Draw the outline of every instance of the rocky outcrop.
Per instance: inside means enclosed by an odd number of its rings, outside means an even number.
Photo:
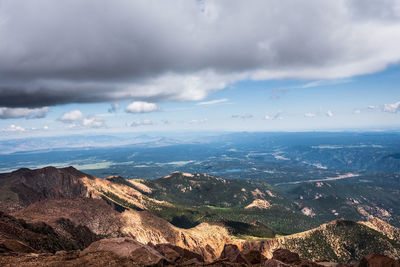
[[[248,266],[251,265],[251,264],[241,252],[236,245],[232,244],[229,244],[225,245],[220,257],[221,260],[225,260],[232,263],[236,263],[243,264]]]
[[[322,265],[320,265],[311,261],[303,259],[302,260],[298,254],[285,249],[279,249],[275,251],[274,250],[272,260],[275,260],[281,262],[290,266],[318,267],[322,267]]]
[[[171,262],[183,265],[192,264],[200,264],[204,263],[204,257],[201,255],[180,247],[170,244],[163,244],[153,245],[150,243],[149,245],[159,252],[166,258]]]
[[[314,260],[324,259],[335,262],[348,262],[352,260],[359,260],[365,255],[373,253],[383,254],[396,259],[400,256],[399,243],[395,240],[390,238],[384,234],[363,224],[340,219],[329,223],[324,224],[317,228],[304,232],[292,235],[261,241],[256,241],[232,240],[241,250],[259,250],[266,258],[272,258],[274,251],[280,248],[284,248],[297,253],[303,258]]]
[[[69,237],[74,237],[65,230],[65,220],[69,220],[75,227],[85,227],[98,236],[103,238],[120,237],[131,237],[143,244],[151,243],[156,245],[169,243],[194,252],[202,256],[207,261],[212,261],[218,258],[225,244],[229,242],[231,237],[226,227],[218,224],[203,223],[191,229],[182,229],[174,226],[167,221],[158,217],[150,212],[144,211],[129,210],[119,213],[114,210],[101,199],[66,199],[62,200],[46,200],[35,203],[24,209],[12,214],[18,218],[25,218],[27,221],[35,223],[43,221],[54,229],[61,235]],[[64,221],[64,225],[60,223]]]
[[[152,247],[144,245],[131,238],[114,238],[110,239],[105,239],[97,241],[93,243],[87,248],[81,252],[80,256],[84,256],[91,253],[102,252],[111,252],[115,254],[120,258],[127,258],[131,260],[133,264],[143,265],[150,266],[162,266],[166,264],[168,260]]]
[[[254,201],[245,207],[245,209],[250,209],[254,208],[261,209],[267,209],[271,207],[271,205],[267,200],[261,199],[255,199]]]
[[[122,226],[121,221],[121,214],[117,212],[109,205],[104,200],[99,199],[77,198],[79,199],[45,200],[37,202],[17,212],[11,214],[17,218],[22,218],[30,222],[44,222],[50,225],[55,229],[61,231],[59,224],[59,220],[64,217],[77,226],[80,225],[88,228],[97,235],[105,237],[117,237],[121,236],[119,230]]]
[[[371,254],[366,256],[360,261],[360,263],[358,267],[379,267],[383,266],[388,267],[400,267],[400,261],[398,260],[393,259],[383,255],[375,254]]]
[[[219,257],[225,244],[231,240],[231,237],[228,231],[225,227],[218,224],[202,223],[195,227],[190,229],[182,229],[174,226],[165,220],[160,218],[149,212],[129,210],[122,213],[122,225],[121,232],[126,236],[131,236],[141,243],[146,244],[150,242],[154,244],[170,243],[177,246],[190,250],[203,256],[206,261],[212,261]]]
[[[383,234],[389,238],[397,242],[400,242],[400,229],[393,226],[382,220],[377,218],[372,218],[374,219],[364,222],[359,222],[362,224],[368,226],[368,227],[377,231]]]
[[[33,170],[27,169],[20,169],[10,173],[0,174],[0,192],[3,192],[0,196],[0,209],[9,212],[19,210],[35,202],[46,199],[59,199],[85,197],[87,196],[87,187],[81,182],[81,178],[94,179],[94,177],[81,172],[72,167],[62,168],[58,169],[53,167],[47,167],[40,169]]]
[[[120,267],[126,267],[139,266],[136,264],[132,264],[132,261],[128,258],[123,258],[119,257],[114,253],[107,251],[94,252],[80,257],[80,251],[60,251],[54,254],[38,254],[34,253],[17,255],[0,255],[0,266],[7,267],[21,266],[28,267],[57,267],[61,266],[66,267],[74,267],[78,266],[83,267],[95,267],[99,266]]]
[[[82,230],[82,229],[69,228],[68,230],[75,233],[79,232],[84,235],[76,235],[73,237],[66,237],[59,234],[49,225],[42,222],[38,223],[28,223],[23,220],[15,218],[4,213],[0,212],[0,251],[7,252],[55,252],[59,250],[73,250],[82,248],[82,240],[95,241],[97,237],[87,229]]]

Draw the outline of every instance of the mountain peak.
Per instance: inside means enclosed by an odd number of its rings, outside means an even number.
[[[190,178],[197,176],[194,174],[188,173],[177,171],[175,171],[170,174],[163,177],[161,178],[170,178],[183,177],[181,176],[185,177]]]

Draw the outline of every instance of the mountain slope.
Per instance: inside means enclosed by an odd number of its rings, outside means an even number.
[[[400,242],[395,238],[390,238],[388,232],[381,232],[367,226],[371,222],[364,222],[358,223],[342,219],[339,219],[308,231],[278,238],[263,241],[253,242],[239,240],[236,244],[240,246],[242,250],[256,249],[261,251],[267,257],[271,257],[273,252],[279,248],[285,248],[297,253],[302,257],[311,260],[318,260],[323,259],[335,262],[348,262],[360,260],[362,257],[372,253],[382,254],[394,258],[400,258]],[[399,229],[394,227],[390,230],[397,234]],[[385,228],[390,228],[393,226],[386,224]]]
[[[328,221],[343,217],[353,220],[369,220],[375,217],[379,218],[397,226],[400,226],[400,206],[399,191],[396,187],[390,188],[383,188],[372,183],[366,183],[365,185],[345,184],[330,182],[316,182],[312,183],[306,183],[296,186],[289,190],[288,197],[292,199],[297,206],[306,214],[322,220],[323,221]]]
[[[107,205],[105,201],[96,199],[67,199],[63,200],[46,200],[35,203],[20,211],[13,213],[16,218],[24,218],[28,221],[35,223],[43,221],[52,227],[61,234],[64,234],[58,223],[61,218],[67,219],[77,226],[87,227],[92,232],[104,238],[127,236],[132,237],[144,244],[150,243],[154,244],[169,243],[191,250],[200,254],[206,259],[210,261],[218,257],[225,243],[228,243],[231,239],[228,229],[222,225],[207,223],[203,223],[191,229],[182,229],[174,226],[164,219],[160,218],[149,212],[145,211],[127,210],[121,213],[116,212],[111,206]]]
[[[4,198],[0,201],[9,205],[15,202],[13,216],[29,221],[26,223],[4,214],[3,229],[27,228],[29,230],[46,229],[44,238],[57,241],[44,251],[57,251],[63,249],[81,249],[100,238],[131,237],[143,244],[151,243],[155,245],[169,243],[197,253],[209,262],[218,259],[226,244],[235,243],[244,253],[254,249],[269,258],[277,248],[286,248],[298,253],[304,258],[313,260],[322,259],[346,262],[360,259],[367,254],[376,253],[384,254],[394,258],[399,258],[400,244],[399,237],[400,230],[380,220],[358,223],[346,220],[336,220],[305,232],[274,238],[275,232],[267,226],[283,223],[288,225],[315,222],[307,216],[299,214],[293,210],[290,201],[285,199],[284,195],[267,184],[245,181],[229,181],[215,176],[174,173],[170,176],[153,181],[135,180],[125,180],[119,177],[111,177],[105,180],[96,178],[70,168],[59,169],[46,168],[38,170],[22,170],[8,174],[1,174],[1,187],[4,192],[16,194],[16,198]],[[10,236],[7,231],[0,232],[0,240],[14,240],[26,249],[32,247],[28,241],[19,239],[18,235]],[[189,218],[196,219],[196,225],[184,229],[171,224],[176,218],[183,220]],[[26,195],[23,201],[20,197],[27,187],[34,193]],[[248,207],[250,203],[261,202],[270,204]],[[70,247],[57,245],[63,243],[56,240],[67,240]],[[238,197],[229,197],[229,191]],[[43,225],[33,229],[31,225]],[[210,200],[206,199],[210,195]]]
[[[82,183],[81,179],[86,178],[91,181],[95,177],[81,172],[72,167],[62,168],[58,169],[53,167],[48,167],[40,169],[33,170],[27,169],[20,169],[10,173],[0,174],[0,209],[8,211],[13,211],[21,209],[37,201],[44,199],[58,199],[84,197],[87,196],[87,187]]]
[[[319,225],[318,221],[296,211],[297,207],[281,192],[272,186],[264,182],[244,180],[230,180],[206,174],[194,174],[175,172],[162,178],[154,180],[133,180],[134,182],[144,184],[152,190],[147,196],[174,204],[174,207],[163,207],[154,209],[150,211],[180,227],[192,227],[199,223],[206,221],[222,222],[227,220],[247,224],[248,231],[241,231],[240,234],[247,235],[255,235],[259,237],[273,237],[273,232],[281,234],[289,234],[310,229]],[[266,231],[252,231],[251,229],[254,224],[264,227]]]

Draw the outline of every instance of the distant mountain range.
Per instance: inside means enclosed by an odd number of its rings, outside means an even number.
[[[309,188],[298,188],[299,192],[292,193],[303,196],[293,203],[291,196],[266,183],[246,180],[229,180],[206,174],[193,174],[177,172],[155,180],[134,179],[130,181],[118,176],[101,179],[76,170],[72,167],[62,168],[48,167],[34,170],[24,169],[0,175],[0,265],[5,266],[36,266],[39,262],[46,266],[57,266],[57,262],[67,266],[103,266],[107,261],[115,264],[110,266],[163,265],[200,265],[225,266],[235,264],[262,266],[279,266],[274,264],[317,266],[323,262],[338,262],[354,264],[360,261],[386,261],[395,263],[400,256],[400,230],[384,221],[389,217],[365,209],[367,221],[357,222],[346,219],[339,219],[320,225],[327,214],[319,215],[329,198],[316,208],[308,206],[308,199],[315,194],[309,192]],[[326,183],[309,184],[319,189],[326,188],[321,197],[341,190]],[[347,204],[356,210],[363,205]],[[366,256],[373,253],[385,256],[379,256]],[[338,208],[337,213],[347,214]],[[380,219],[373,215],[382,215]]]

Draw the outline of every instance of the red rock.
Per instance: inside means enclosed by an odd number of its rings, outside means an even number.
[[[300,258],[298,254],[290,251],[286,249],[279,249],[273,252],[273,259],[280,261],[287,264],[294,264],[300,261]]]
[[[136,264],[147,266],[161,266],[168,262],[166,258],[153,248],[142,244],[131,238],[112,238],[108,239],[104,239],[97,241],[93,243],[87,248],[81,252],[80,256],[82,257],[91,253],[106,251],[112,252],[116,255],[121,258],[128,258]]]
[[[266,267],[286,267],[291,266],[280,261],[274,259],[270,259],[266,261],[263,266]]]
[[[221,254],[220,259],[227,259],[229,262],[234,263],[240,263],[248,265],[252,265],[240,251],[236,245],[230,244],[226,244]]]
[[[265,260],[265,258],[261,253],[259,250],[248,250],[250,251],[242,252],[242,253],[247,260],[252,264],[259,264]]]
[[[400,261],[398,260],[393,259],[383,255],[375,254],[371,254],[366,256],[360,261],[359,267],[382,267],[380,266],[389,267],[400,267]]]
[[[201,255],[183,248],[170,244],[156,244],[158,245],[153,245],[153,248],[159,252],[165,257],[172,262],[181,263],[189,261],[193,259],[196,259],[198,263],[203,262],[204,262],[204,258]]]

